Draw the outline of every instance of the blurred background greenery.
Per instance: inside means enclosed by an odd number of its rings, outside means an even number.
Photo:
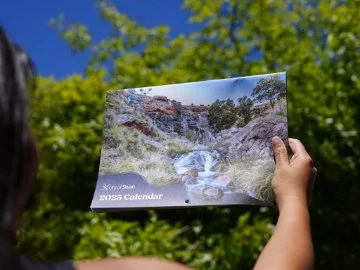
[[[69,23],[63,15],[51,21],[52,26],[68,44],[73,52],[89,51],[91,58],[83,75],[74,75],[61,79],[39,76],[37,89],[31,93],[32,113],[32,125],[38,138],[42,162],[29,204],[24,215],[19,236],[18,251],[43,260],[81,259],[138,255],[149,255],[180,261],[199,269],[250,269],[272,232],[277,216],[276,209],[261,207],[215,207],[190,209],[126,212],[107,214],[90,213],[89,207],[96,182],[102,138],[103,115],[105,94],[108,90],[287,71],[289,111],[289,136],[301,139],[311,154],[319,171],[311,205],[312,231],[316,253],[316,269],[356,269],[360,262],[360,195],[359,189],[360,147],[360,19],[360,0],[258,1],[200,1],[184,0],[183,8],[191,12],[191,22],[201,26],[195,33],[169,38],[169,29],[166,25],[149,28],[144,27],[117,10],[110,2],[97,1],[100,16],[112,27],[112,31],[99,42],[94,42],[90,29],[80,23]]]

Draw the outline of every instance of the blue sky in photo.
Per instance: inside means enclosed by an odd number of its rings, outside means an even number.
[[[2,0],[0,11],[0,24],[6,31],[12,40],[16,42],[30,54],[36,64],[38,73],[45,76],[53,75],[57,78],[63,78],[74,73],[83,73],[86,64],[91,56],[89,52],[73,54],[66,43],[59,37],[59,33],[51,28],[49,24],[50,19],[57,17],[60,13],[64,13],[67,21],[83,23],[88,26],[93,36],[94,41],[97,42],[108,35],[110,31],[109,25],[101,19],[95,0],[63,0],[59,1],[49,0],[37,0],[33,1],[25,0]],[[173,38],[182,33],[187,34],[192,32],[199,28],[199,25],[187,23],[190,16],[190,12],[181,8],[183,1],[179,0],[117,0],[111,2],[122,12],[126,14],[140,24],[146,27],[153,27],[159,25],[168,25],[171,29],[170,38]]]
[[[146,92],[148,96],[164,96],[182,103],[184,105],[194,104],[199,106],[200,104],[207,105],[216,101],[217,99],[222,100],[230,98],[236,102],[239,97],[246,96],[251,96],[251,92],[255,88],[256,84],[260,79],[270,75],[269,73],[264,75],[260,75],[217,80],[211,80],[207,81],[178,84],[139,88],[135,89],[137,93],[141,93],[139,89],[143,89]],[[280,75],[280,79],[286,83],[286,72],[276,73]],[[146,91],[151,87],[152,91]]]

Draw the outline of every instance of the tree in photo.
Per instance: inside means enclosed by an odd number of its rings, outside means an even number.
[[[268,100],[269,101],[272,108],[274,107],[275,99],[280,96],[285,95],[286,91],[286,84],[281,80],[279,75],[271,75],[271,76],[260,79],[257,83],[254,89],[253,88],[252,96],[256,98],[253,99],[260,102]]]
[[[237,119],[237,112],[233,100],[229,99],[225,100],[217,100],[209,107],[209,111],[208,119],[210,127],[216,132],[218,132],[222,130],[230,128],[236,121]]]
[[[245,96],[238,98],[238,106],[236,107],[238,115],[240,116],[242,120],[242,124],[245,125],[251,120],[251,107],[253,106],[253,102],[249,97]]]

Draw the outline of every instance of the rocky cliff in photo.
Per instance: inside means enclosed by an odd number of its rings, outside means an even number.
[[[274,165],[271,146],[271,138],[276,135],[287,139],[287,123],[283,111],[279,111],[282,105],[282,100],[273,101],[276,106],[262,106],[260,111],[251,115],[248,123],[242,126],[234,119],[233,124],[230,128],[215,132],[209,124],[209,105],[185,105],[164,96],[151,96],[130,91],[116,92],[109,95],[110,99],[106,114],[105,124],[108,128],[105,133],[106,144],[103,149],[101,171],[106,174],[136,171],[152,184],[157,185],[167,185],[171,183],[183,183],[193,201],[212,200],[219,202],[230,202],[235,200],[236,194],[241,194],[270,203],[272,202],[272,194],[270,184]],[[212,116],[216,119],[217,114],[222,114],[221,110],[215,110]],[[227,103],[217,103],[234,106],[228,100]]]
[[[152,97],[144,95],[132,93],[121,93],[125,99],[127,104],[140,110],[152,120],[152,125],[162,131],[170,133],[174,132],[191,140],[193,140],[203,144],[210,144],[215,138],[210,128],[207,120],[208,112],[208,106],[204,105],[183,105],[175,100],[171,100],[164,96],[156,96]]]

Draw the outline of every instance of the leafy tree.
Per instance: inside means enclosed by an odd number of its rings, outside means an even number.
[[[244,96],[239,98],[238,99],[238,104],[236,108],[239,116],[241,117],[244,125],[246,125],[251,119],[251,108],[253,105],[253,101],[248,97]]]
[[[209,108],[208,113],[208,119],[210,127],[216,132],[218,132],[222,130],[230,128],[236,122],[237,118],[237,114],[234,102],[230,99],[226,99],[228,100],[216,100]]]
[[[279,96],[284,95],[286,92],[286,84],[281,80],[279,75],[271,75],[271,76],[260,79],[253,90],[252,95],[252,96],[256,98],[253,100],[261,102],[265,100],[269,100],[270,103],[272,108],[274,107],[274,103],[276,98]]]
[[[32,122],[40,143],[42,163],[32,197],[23,220],[18,250],[47,260],[80,257],[94,258],[102,256],[107,247],[118,247],[123,238],[102,236],[115,231],[126,232],[127,221],[131,223],[136,233],[131,236],[123,232],[122,237],[133,237],[135,247],[144,239],[151,239],[149,234],[141,235],[138,228],[151,227],[151,216],[144,211],[100,216],[110,225],[98,226],[95,219],[88,217],[89,205],[97,176],[98,160],[100,152],[105,90],[118,89],[247,75],[287,71],[289,107],[289,135],[302,139],[313,157],[319,172],[311,207],[313,236],[316,254],[316,269],[356,269],[359,264],[360,243],[359,211],[360,145],[360,108],[358,104],[360,97],[360,55],[357,50],[360,46],[359,0],[331,1],[326,0],[304,1],[200,1],[184,0],[184,8],[191,12],[191,22],[199,25],[196,32],[170,39],[168,26],[143,27],[105,1],[98,2],[100,16],[111,26],[111,32],[97,43],[91,36],[91,30],[79,23],[68,25],[65,18],[53,24],[74,51],[90,53],[91,58],[82,75],[73,75],[60,81],[50,78],[39,78],[39,85],[32,97]],[[188,232],[171,239],[181,250],[186,242],[195,243],[191,251],[185,250],[183,258],[177,255],[174,259],[187,262],[200,269],[229,269],[250,268],[264,244],[271,227],[268,217],[275,221],[276,212],[267,208],[241,207],[215,207],[206,209],[158,211],[158,220],[166,222],[173,228],[190,228]],[[153,249],[158,251],[158,256],[167,257],[166,252],[148,241],[141,254],[153,254]],[[151,242],[166,240],[173,231],[168,229],[154,235]],[[237,227],[238,217],[243,218],[246,211],[249,216],[244,226]],[[101,235],[93,247],[86,255],[87,246],[96,235]],[[96,251],[101,238],[104,245]],[[127,250],[119,255],[131,254]],[[162,228],[163,223],[155,223]],[[91,229],[89,224],[97,225]]]

